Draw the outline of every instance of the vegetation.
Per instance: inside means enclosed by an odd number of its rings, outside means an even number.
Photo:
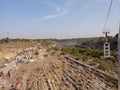
[[[37,51],[36,50],[34,54],[37,56],[39,55],[39,52]]]
[[[68,53],[74,55],[79,58],[80,55],[80,57],[83,56],[90,58],[92,57],[97,58],[101,58],[99,57],[103,56],[103,51],[94,49],[81,48],[75,47],[65,47],[61,49],[63,52]]]
[[[73,39],[62,39],[62,40],[58,40],[59,43],[61,44],[61,43],[67,43],[67,42],[76,42],[76,45],[71,45],[71,46],[82,47],[83,48],[99,49],[99,50],[103,50],[103,45],[105,41],[105,38],[104,37],[94,37],[94,38],[73,38]],[[118,38],[118,34],[116,34],[114,37],[110,36],[108,37],[108,40],[110,42],[111,45],[111,49],[112,51],[116,51],[117,50],[117,38]],[[66,46],[70,46],[70,45],[66,45]]]
[[[85,48],[71,47],[64,47],[60,49],[62,50],[60,51],[62,51],[67,54],[67,53],[73,55],[74,56],[79,60],[81,60],[82,58],[82,60],[90,65],[94,66],[98,66],[96,67],[103,70],[111,71],[115,72],[116,74],[117,72],[118,71],[116,61],[117,63],[116,54],[113,52],[111,52],[112,56],[111,54],[112,57],[106,58],[101,57],[103,56],[103,51],[101,50],[93,49]]]
[[[103,55],[104,54],[103,51],[103,47],[105,40],[105,38],[104,37],[88,38],[81,38],[71,39],[67,39],[59,40],[59,43],[72,42],[77,42],[76,45],[68,45],[70,44],[62,46],[61,51],[63,51],[63,53],[67,53],[72,55],[76,57],[78,60],[82,60],[87,63],[93,66],[97,66],[97,68],[104,70],[116,72],[116,73],[118,72],[117,65],[118,61],[117,60],[117,54],[116,56],[117,46],[118,34],[115,34],[117,35],[113,37],[111,36],[108,37],[108,42],[109,40],[111,47],[110,45],[111,53],[111,57],[107,58],[104,58]],[[59,50],[59,48],[57,49],[55,48],[54,50]]]
[[[49,46],[54,44],[55,43],[54,40],[50,39],[52,40],[46,39],[44,39],[40,41],[41,45],[44,46]]]
[[[49,56],[46,54],[42,56],[47,57]]]
[[[4,43],[8,43],[10,39],[8,37],[0,40],[0,44]]]

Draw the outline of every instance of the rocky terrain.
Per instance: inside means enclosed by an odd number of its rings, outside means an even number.
[[[91,66],[88,65],[83,62],[77,60],[73,57],[69,55],[65,55],[61,52],[50,50],[46,47],[42,47],[41,44],[36,44],[36,46],[25,49],[19,53],[26,51],[24,50],[28,50],[27,51],[26,53],[21,53],[25,56],[24,57],[30,58],[28,57],[32,57],[31,59],[27,59],[27,60],[28,61],[17,64],[16,63],[16,58],[19,56],[15,56],[13,60],[10,62],[12,70],[11,69],[10,75],[6,74],[6,75],[0,78],[1,88],[1,90],[9,90],[12,85],[16,85],[17,82],[19,82],[19,86],[17,88],[20,90],[117,90],[117,75],[112,75],[103,71],[96,69]],[[14,63],[12,66],[11,62],[15,62]]]
[[[34,41],[21,41],[23,40],[19,41],[20,40],[16,41],[11,41],[8,43],[0,43],[0,65],[5,63],[5,59],[8,58],[9,59],[13,58],[19,53],[23,50],[29,47],[35,46],[34,45],[38,42]]]

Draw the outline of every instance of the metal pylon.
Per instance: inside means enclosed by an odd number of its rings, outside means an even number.
[[[110,32],[111,31],[107,31],[110,29],[105,29],[103,33],[105,34],[105,38],[104,49],[104,57],[107,58],[105,57],[110,57],[110,43],[108,41],[108,35]]]
[[[110,57],[110,43],[106,42],[104,44],[104,57]]]

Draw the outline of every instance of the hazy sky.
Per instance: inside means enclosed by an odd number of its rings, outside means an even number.
[[[11,38],[70,38],[89,37],[94,37],[103,36],[102,30],[104,25],[108,10],[110,4],[110,0],[0,0],[0,38],[4,38],[4,37],[8,36]],[[109,34],[114,36],[118,31],[118,24],[120,21],[120,0],[113,0],[113,3],[108,21],[106,28],[110,28],[111,33]]]

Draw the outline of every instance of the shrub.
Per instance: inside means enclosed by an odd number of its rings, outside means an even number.
[[[46,54],[42,56],[47,57],[49,56]]]
[[[34,51],[36,52],[34,53],[36,56],[40,54],[39,53],[38,51]]]

